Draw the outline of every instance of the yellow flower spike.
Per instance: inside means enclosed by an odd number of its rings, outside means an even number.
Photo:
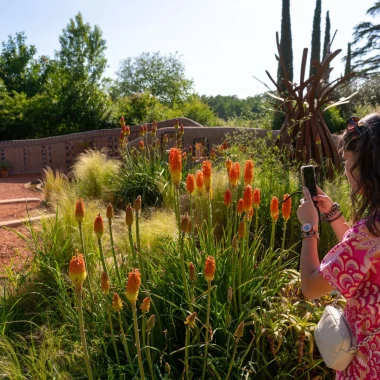
[[[101,278],[101,288],[104,294],[109,294],[110,286],[110,280],[108,274],[105,272],[103,272]]]
[[[140,306],[140,310],[144,313],[148,313],[150,309],[150,305],[151,301],[150,297],[145,297],[143,300],[142,304]]]
[[[79,290],[82,286],[87,276],[87,274],[83,255],[81,254],[77,254],[77,256],[73,256],[70,262],[69,267],[69,276],[70,280],[74,283],[75,287]]]
[[[187,324],[189,328],[192,329],[195,327],[196,317],[197,313],[195,312],[194,312],[191,314],[187,317],[186,316],[186,321],[184,323],[186,326]]]
[[[113,310],[119,312],[121,311],[123,307],[121,298],[120,297],[117,293],[114,293],[112,300],[112,306]]]
[[[104,232],[104,227],[103,220],[100,214],[97,214],[99,215],[95,218],[94,227],[94,231],[98,239],[101,239]]]
[[[75,218],[78,223],[80,223],[82,222],[84,218],[84,214],[85,206],[83,200],[84,199],[80,199],[76,201],[75,212]]]
[[[210,256],[208,256],[206,260],[204,270],[204,274],[206,281],[211,282],[214,280],[215,273],[216,269],[216,265],[214,257]]]
[[[234,334],[236,338],[240,339],[240,337],[241,339],[244,333],[244,321],[242,321],[238,326]]]
[[[133,209],[130,203],[129,203],[126,209],[126,213],[125,220],[127,226],[130,227],[132,226],[134,217],[133,216]]]
[[[139,273],[139,269],[134,269],[128,274],[128,278],[126,288],[126,293],[125,293],[127,298],[130,302],[134,302],[137,301],[139,290],[141,283],[141,274]]]

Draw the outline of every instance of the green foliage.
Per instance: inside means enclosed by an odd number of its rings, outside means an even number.
[[[324,120],[326,123],[331,133],[333,133],[341,131],[345,129],[347,125],[347,120],[349,119],[344,119],[341,115],[339,109],[335,107],[332,107],[323,113]]]
[[[326,56],[329,52],[331,40],[331,24],[330,20],[329,11],[326,12],[325,30],[325,34],[323,48],[322,60],[324,60]],[[327,74],[326,80],[328,83],[330,74],[328,71]],[[330,66],[329,64],[328,68]]]
[[[113,91],[116,96],[128,96],[149,91],[153,95],[159,99],[162,103],[173,106],[178,103],[184,102],[192,89],[193,82],[185,77],[185,67],[180,57],[176,54],[163,55],[159,52],[150,53],[144,52],[139,56],[122,60],[117,74],[118,78]]]
[[[352,45],[357,47],[352,53],[352,57],[355,61],[353,68],[354,70],[359,71],[364,75],[370,75],[368,76],[379,74],[380,54],[376,52],[379,45],[380,37],[380,25],[369,22],[362,22],[354,27],[354,40]],[[376,1],[372,7],[368,9],[366,13],[370,15],[375,16],[380,13],[380,2]],[[365,40],[364,44],[360,43]]]
[[[313,21],[313,26],[311,46],[310,67],[310,76],[316,73],[316,69],[312,65],[312,61],[316,59],[320,63],[321,41],[321,0],[316,0],[316,4]]]
[[[345,70],[344,75],[349,75],[347,74],[351,73],[351,65],[352,67],[351,60],[351,43],[348,43],[347,50],[346,62],[345,66]]]

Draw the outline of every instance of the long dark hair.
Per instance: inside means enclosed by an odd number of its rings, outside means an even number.
[[[356,223],[361,219],[365,218],[365,224],[371,234],[378,237],[380,236],[380,228],[377,222],[380,215],[380,113],[374,113],[365,117],[359,121],[358,126],[360,134],[356,128],[347,129],[341,137],[340,142],[341,151],[348,151],[353,153],[354,157],[354,164],[350,172],[358,183],[358,185],[351,195],[351,199],[353,208],[353,221]],[[357,169],[354,175],[355,168]]]

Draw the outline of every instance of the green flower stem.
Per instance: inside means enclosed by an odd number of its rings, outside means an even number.
[[[259,208],[258,207],[254,210],[256,211],[255,214],[255,233],[257,237],[258,231],[258,220],[259,220],[258,216],[259,212]]]
[[[273,252],[274,244],[275,230],[276,222],[273,218],[272,221],[271,235],[270,240],[270,248]]]
[[[231,302],[228,301],[227,309],[226,314],[226,329],[228,328],[230,321],[230,312]]]
[[[185,343],[185,367],[186,379],[189,380],[189,371],[188,358],[189,354],[188,349],[190,337],[190,327],[187,326],[186,330]]]
[[[140,343],[138,327],[137,316],[136,305],[136,301],[132,301],[134,302],[131,302],[131,306],[132,310],[134,327],[135,337],[135,342],[138,359],[138,362],[140,371],[141,379],[145,380],[145,376],[144,371],[143,364],[142,360]]]
[[[118,316],[120,328],[121,336],[124,349],[125,350],[128,361],[132,369],[133,369],[132,362],[126,338],[124,330],[120,312],[118,312]]]
[[[113,238],[112,227],[112,220],[110,219],[108,219],[110,235],[111,244],[111,248],[114,260],[116,272],[120,287],[121,285],[122,287],[122,282],[118,266],[116,257],[116,253],[115,251]]]
[[[153,379],[155,378],[154,375],[152,363],[151,357],[150,346],[150,331],[148,331],[147,336],[147,342],[146,351],[147,359],[151,376],[151,379]]]
[[[242,291],[241,287],[242,281],[242,265],[243,267],[242,260],[244,255],[245,241],[245,236],[244,236],[241,241],[240,244],[239,256],[238,271],[238,288],[239,306],[240,310],[242,307]]]
[[[82,305],[82,292],[80,289],[77,293],[78,310],[79,324],[80,334],[84,358],[87,371],[87,375],[89,380],[93,380],[93,376],[91,366],[90,360],[87,348],[85,333],[84,326],[83,314]]]
[[[234,349],[233,354],[231,358],[231,359],[228,371],[226,378],[227,379],[229,379],[229,376],[231,372],[234,361],[236,354],[238,343],[239,339],[237,338],[235,341]]]
[[[285,248],[285,243],[287,227],[287,221],[284,221],[284,223],[283,233],[282,240],[281,253],[280,264],[281,264]]]
[[[118,352],[116,342],[113,326],[111,314],[110,309],[108,301],[106,305],[109,322],[113,344],[117,362],[119,368],[119,370],[121,366]]]
[[[141,244],[140,240],[139,227],[139,216],[138,212],[135,213],[136,217],[136,232],[137,250],[138,252],[137,257],[139,268],[140,268],[143,282],[143,283],[146,287],[146,282],[145,269],[142,260]]]
[[[142,320],[142,343],[143,347],[147,348],[146,347],[146,320],[147,322],[146,317],[144,313]]]
[[[98,238],[98,244],[100,255],[101,260],[103,268],[103,270],[107,275],[109,277],[108,271],[106,265],[104,256],[102,248],[101,239]]]
[[[211,298],[211,283],[212,282],[208,281],[208,298],[207,311],[206,324],[205,329],[206,327],[205,338],[204,361],[202,375],[202,380],[206,379],[205,378],[206,371],[207,365],[208,353],[209,341],[208,343],[209,337],[209,322],[210,318]]]
[[[137,261],[136,254],[134,247],[132,233],[132,228],[128,226],[128,234],[129,238],[130,246],[132,257],[133,265],[136,265]]]
[[[189,291],[186,276],[185,266],[184,253],[184,233],[181,233],[180,238],[180,254],[181,270],[182,278],[184,289],[189,311],[193,312],[193,310],[189,293]]]
[[[81,243],[82,250],[84,257],[86,272],[89,274],[87,263],[88,259],[87,255],[85,250],[84,243],[82,228],[82,223],[78,221],[78,225]],[[94,298],[91,286],[90,277],[92,277],[88,275],[87,278],[87,283],[90,295],[91,303],[93,312],[95,309],[95,305]]]

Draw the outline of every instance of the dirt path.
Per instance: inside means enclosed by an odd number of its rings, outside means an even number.
[[[18,270],[23,266],[28,259],[30,259],[28,250],[24,241],[13,232],[0,227],[0,277],[6,275],[7,267],[11,266],[13,269]],[[23,187],[27,183],[37,179],[41,179],[41,175],[36,174],[34,175],[13,175],[7,178],[0,178],[0,200],[23,198],[36,198],[43,199],[43,193]],[[29,203],[23,202],[24,203],[6,204],[0,204],[0,222],[15,219],[25,218],[28,212],[32,216],[44,210],[40,202],[33,202]],[[18,226],[13,229],[19,232],[28,235],[27,229],[23,226]]]

